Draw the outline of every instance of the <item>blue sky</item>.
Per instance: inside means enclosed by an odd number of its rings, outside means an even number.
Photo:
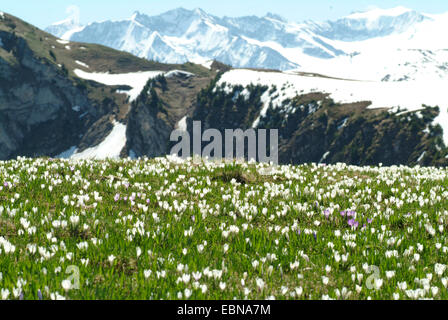
[[[448,12],[448,0],[403,0],[399,1],[391,0],[308,0],[198,0],[112,0],[81,0],[77,1],[71,0],[25,0],[15,1],[3,1],[0,5],[0,10],[17,16],[41,28],[45,27],[54,22],[62,20],[67,16],[67,8],[72,5],[76,6],[79,10],[82,23],[112,19],[116,20],[129,18],[135,10],[151,15],[158,14],[181,6],[188,9],[200,8],[212,14],[219,16],[233,16],[252,15],[263,16],[268,12],[276,13],[292,21],[299,21],[310,19],[319,21],[337,18],[349,14],[354,11],[359,11],[374,7],[387,8],[398,6],[403,6],[427,13],[439,13]]]

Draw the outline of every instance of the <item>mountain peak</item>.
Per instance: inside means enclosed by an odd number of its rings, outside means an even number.
[[[268,12],[265,17],[265,18],[269,18],[275,20],[277,20],[283,22],[287,22],[287,20],[281,16],[277,14],[269,12]]]
[[[196,8],[192,11],[196,14],[199,15],[207,15],[207,13],[203,10],[200,8]]]
[[[137,10],[135,11],[134,11],[133,15],[132,15],[130,20],[134,20],[140,16],[143,15]]]
[[[73,16],[74,15],[70,16],[64,20],[54,23],[46,28],[44,30],[62,39],[63,38],[70,36],[73,32],[77,30],[81,30],[82,26],[79,21],[79,17]]]
[[[50,25],[53,26],[57,26],[68,25],[72,26],[76,25],[77,26],[79,25],[79,21],[74,17],[69,17],[61,21],[56,22]]]

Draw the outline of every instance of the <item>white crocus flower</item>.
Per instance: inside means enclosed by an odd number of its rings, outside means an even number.
[[[136,255],[138,259],[142,253],[142,251],[140,247],[137,247],[136,250]]]
[[[446,265],[437,263],[436,265],[435,263],[435,273],[439,276],[440,276],[444,273],[446,269]]]
[[[67,291],[71,289],[72,288],[72,284],[70,280],[63,280],[61,284],[64,290]]]
[[[151,270],[144,270],[144,277],[147,279],[151,276],[152,272]]]
[[[2,300],[7,300],[10,294],[10,293],[9,289],[1,289],[0,293]]]

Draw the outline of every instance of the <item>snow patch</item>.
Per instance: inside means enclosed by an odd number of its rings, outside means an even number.
[[[88,65],[80,61],[76,60],[75,63],[86,68],[90,68]]]
[[[114,159],[118,159],[122,150],[125,146],[126,142],[126,125],[113,121],[114,126],[112,132],[106,137],[104,141],[97,146],[87,149],[80,153],[76,151],[69,157],[75,159],[107,159],[109,158]]]
[[[322,157],[320,161],[319,160],[319,164],[323,163],[323,161],[325,161],[330,154],[330,153],[328,150]]]
[[[82,32],[85,28],[85,26],[82,26],[75,28],[68,31],[62,35],[61,39],[68,41],[72,36],[74,34],[78,32]]]
[[[0,19],[4,19],[4,12],[1,12],[0,10]]]
[[[167,72],[165,75],[166,78],[170,78],[178,76],[182,76],[187,78],[195,76],[194,74],[189,72],[178,70],[174,70]]]
[[[71,47],[67,45],[68,46],[65,46],[66,51],[67,50],[71,50]]]
[[[420,163],[423,159],[426,154],[426,151],[424,151],[417,160],[418,163]]]
[[[346,127],[347,121],[348,123],[349,118],[345,118],[342,122],[337,128],[339,130],[345,127]]]
[[[55,158],[60,159],[68,159],[73,156],[76,152],[77,151],[77,147],[76,146],[72,146],[71,148],[67,150],[56,156],[55,157]]]
[[[88,113],[89,112],[85,112],[79,116],[79,119],[81,119],[87,115]]]
[[[74,106],[73,108],[72,106],[72,110],[76,112],[80,112],[81,109],[80,106]]]
[[[254,129],[257,128],[262,117],[264,117],[269,109],[270,103],[272,100],[268,90],[261,96],[261,98],[260,99],[262,103],[263,107],[260,113],[260,116],[256,119],[252,125],[253,130]]]
[[[57,39],[56,41],[61,44],[65,45],[71,43],[69,41],[61,39]]]
[[[89,73],[79,69],[75,69],[74,72],[78,77],[88,80],[92,80],[103,84],[111,86],[120,85],[126,85],[134,88],[129,91],[124,92],[129,95],[131,102],[137,98],[143,89],[149,79],[154,78],[159,75],[165,73],[162,71],[152,71],[131,73],[121,74],[97,73]]]
[[[215,60],[210,60],[206,61],[199,64],[206,68],[210,70],[211,70],[211,67],[214,61]]]

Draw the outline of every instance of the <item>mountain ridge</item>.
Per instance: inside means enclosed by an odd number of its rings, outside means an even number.
[[[441,33],[446,23],[443,15],[431,15],[400,7],[390,9],[376,9],[362,13],[355,13],[333,21],[316,22],[309,20],[302,22],[290,22],[278,15],[269,13],[264,16],[218,17],[210,14],[199,8],[192,10],[181,8],[174,9],[155,16],[150,16],[137,11],[128,19],[117,21],[94,22],[84,26],[78,26],[70,31],[64,30],[71,40],[92,43],[97,43],[128,52],[140,57],[165,63],[183,63],[188,61],[201,64],[211,60],[217,60],[236,68],[260,68],[282,70],[295,70],[320,73],[340,77],[348,77],[378,81],[398,81],[419,79],[426,73],[425,69],[436,69],[441,76],[447,76],[448,72],[445,68],[446,60],[440,50],[448,49],[448,43]],[[435,54],[428,63],[423,56],[416,57],[412,50],[422,50],[429,54]],[[379,48],[385,48],[394,62],[374,57],[382,54]]]

